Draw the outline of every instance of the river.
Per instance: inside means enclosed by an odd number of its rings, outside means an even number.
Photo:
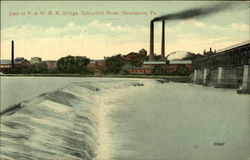
[[[250,121],[249,117],[250,109],[250,95],[238,95],[234,89],[219,89],[184,83],[160,83],[154,80],[140,79],[94,78],[74,78],[52,77],[48,78],[38,77],[1,77],[1,105],[2,111],[12,104],[14,108],[1,116],[1,150],[0,155],[2,159],[66,159],[129,160],[247,160],[250,156],[249,136],[250,130]]]

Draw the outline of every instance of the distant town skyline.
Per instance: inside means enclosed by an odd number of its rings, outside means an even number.
[[[172,1],[166,2],[162,1],[154,2],[151,1],[139,2],[126,1],[114,2],[105,1],[101,2],[76,1],[70,2],[63,1],[59,2],[50,2],[46,1],[38,2],[30,2],[26,1],[20,2],[10,1],[12,2],[3,1],[1,7],[1,17],[2,21],[1,28],[1,59],[10,59],[11,55],[11,40],[15,40],[15,56],[29,59],[32,57],[40,57],[44,60],[56,60],[67,55],[78,56],[86,56],[92,59],[99,59],[116,54],[126,54],[133,51],[136,52],[143,48],[149,51],[149,28],[150,20],[157,16],[182,10],[211,4],[220,2],[195,2],[197,1],[181,2]],[[233,3],[231,8],[210,16],[209,17],[195,18],[187,20],[181,20],[166,22],[166,55],[175,51],[187,51],[197,53],[203,53],[204,49],[212,48],[218,50],[243,41],[249,40],[249,2],[223,2],[226,3]],[[160,55],[161,29],[161,23],[155,23],[155,52]]]

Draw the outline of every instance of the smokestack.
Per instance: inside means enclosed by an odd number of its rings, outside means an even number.
[[[150,24],[150,50],[149,61],[154,61],[154,21],[151,21]]]
[[[162,44],[161,49],[161,60],[165,60],[165,22],[163,19],[162,24],[162,43],[161,46]]]
[[[11,52],[11,56],[12,68],[14,68],[14,41],[12,39]]]

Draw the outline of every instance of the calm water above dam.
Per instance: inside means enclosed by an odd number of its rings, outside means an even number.
[[[1,110],[16,103],[16,109],[1,116],[1,150],[0,155],[2,159],[76,159],[121,160],[247,160],[250,156],[249,135],[250,131],[249,127],[250,99],[249,95],[238,95],[235,90],[227,89],[218,89],[196,85],[180,83],[159,83],[154,80],[132,79],[92,78],[64,78],[18,77],[1,77]]]

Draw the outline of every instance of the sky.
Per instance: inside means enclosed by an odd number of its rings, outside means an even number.
[[[15,57],[24,57],[29,60],[32,57],[40,57],[44,60],[57,60],[61,57],[69,55],[76,56],[86,56],[92,59],[100,59],[117,54],[127,54],[131,52],[137,52],[144,47],[149,52],[149,30],[150,20],[158,16],[179,12],[187,9],[219,4],[219,1],[210,2],[206,1],[107,1],[32,1],[34,2],[24,1],[20,2],[14,1],[1,1],[1,59],[10,59],[11,55],[11,40],[15,40]],[[204,49],[208,50],[211,47],[218,50],[250,39],[249,23],[250,15],[249,2],[222,2],[231,6],[227,9],[206,17],[198,17],[184,20],[166,21],[166,45],[166,55],[176,51],[185,51],[197,53],[203,53]],[[161,32],[161,22],[155,22],[155,53],[160,54]],[[140,14],[127,14],[132,12]]]

